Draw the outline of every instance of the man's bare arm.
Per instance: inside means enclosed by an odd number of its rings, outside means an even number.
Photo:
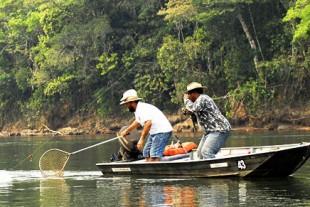
[[[124,136],[128,135],[131,131],[139,127],[140,125],[136,120],[132,122],[127,129],[126,129],[120,133],[120,136]]]
[[[151,120],[149,120],[144,123],[143,132],[142,130],[141,135],[138,143],[137,144],[137,148],[141,151],[142,151],[145,140],[147,135],[148,135],[151,128],[152,124]]]

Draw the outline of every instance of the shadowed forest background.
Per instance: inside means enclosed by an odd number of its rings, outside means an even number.
[[[192,81],[197,81],[208,87],[207,94],[213,97],[223,112],[233,124],[261,126],[272,123],[285,122],[306,125],[310,124],[310,50],[310,0],[169,0],[30,0],[1,0],[0,5],[0,130],[18,123],[22,127],[36,128],[43,123],[55,128],[66,125],[73,119],[84,120],[128,116],[128,113],[120,108],[119,101],[124,91],[134,87],[144,100],[153,104],[170,114],[177,113],[182,106],[182,98],[186,85]]]

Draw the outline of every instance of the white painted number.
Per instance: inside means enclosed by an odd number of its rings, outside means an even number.
[[[238,163],[238,168],[242,170],[245,169],[246,169],[246,165],[244,161],[243,160],[239,160]]]

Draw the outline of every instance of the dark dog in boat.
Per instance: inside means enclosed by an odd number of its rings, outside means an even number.
[[[133,161],[143,159],[143,157],[142,152],[139,151],[136,146],[139,140],[139,135],[137,131],[138,130],[135,130],[131,132],[131,133],[124,137],[118,138],[120,146],[118,152],[112,154],[111,161]],[[120,131],[120,132],[125,129],[128,127],[123,127]]]

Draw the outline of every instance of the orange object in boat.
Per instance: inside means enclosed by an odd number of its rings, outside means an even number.
[[[197,145],[193,142],[185,142],[181,144],[177,143],[178,144],[173,144],[166,146],[163,155],[166,156],[170,156],[180,154],[184,154],[189,152],[193,149],[197,148]]]

